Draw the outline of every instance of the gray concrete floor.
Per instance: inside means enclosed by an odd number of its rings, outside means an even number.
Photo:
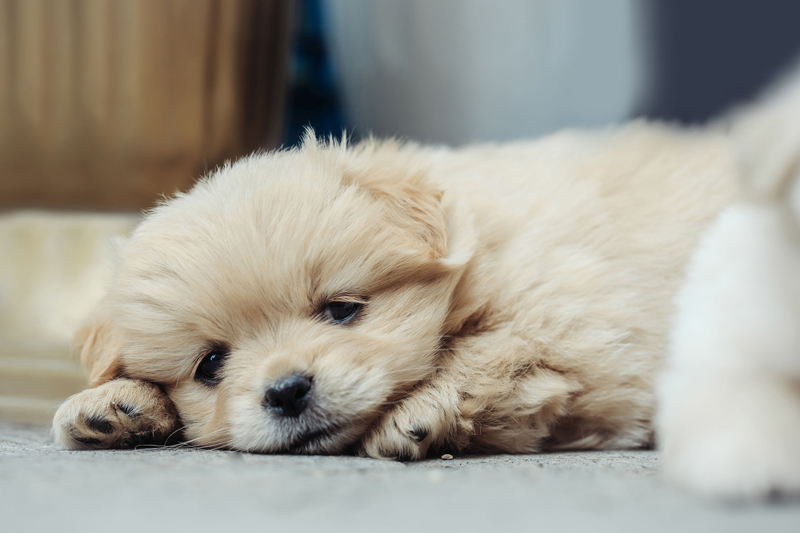
[[[518,456],[461,457],[407,464],[350,457],[310,457],[257,455],[189,448],[153,448],[128,451],[68,451],[55,447],[46,429],[0,423],[0,531],[115,531],[260,531],[295,533],[306,531],[573,531],[702,532],[725,531],[800,532],[800,501],[739,505],[702,500],[664,486],[658,475],[658,455],[654,452],[592,452]]]

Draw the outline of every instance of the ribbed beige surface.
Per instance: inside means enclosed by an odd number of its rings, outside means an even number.
[[[272,147],[279,144],[293,0],[0,0],[0,210],[27,206],[131,211],[151,207],[161,195],[184,189],[209,168],[261,146]],[[19,212],[0,215],[0,419],[48,424],[59,401],[85,387],[84,376],[70,347],[72,336],[100,298],[111,274],[111,235],[131,231],[136,216]]]
[[[229,158],[237,157],[261,146],[274,147],[280,143],[284,88],[290,31],[291,0],[0,0],[0,208],[25,205],[133,210],[152,206],[158,196],[185,189],[200,175]]]
[[[72,337],[102,296],[113,272],[113,240],[119,236],[129,234],[139,217],[127,215],[70,214],[29,211],[0,215],[0,420],[49,424],[60,401],[87,386],[84,375],[71,348]]]

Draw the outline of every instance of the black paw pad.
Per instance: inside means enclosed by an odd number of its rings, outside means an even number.
[[[93,431],[107,435],[113,433],[115,429],[113,424],[109,420],[96,416],[90,416],[85,419],[86,425]]]
[[[136,446],[145,445],[153,443],[154,439],[152,434],[145,432],[143,433],[137,433],[131,434],[126,437],[123,442],[122,447],[127,448],[135,448]]]
[[[100,443],[99,439],[84,437],[78,437],[72,436],[73,440],[82,444],[87,445],[95,445]]]
[[[411,432],[411,436],[418,442],[422,442],[429,434],[429,431],[425,428],[419,427],[415,427]]]

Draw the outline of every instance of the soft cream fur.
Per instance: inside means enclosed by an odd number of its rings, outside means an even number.
[[[529,452],[552,449],[632,448],[651,445],[653,435],[654,375],[666,343],[674,295],[700,231],[733,199],[737,189],[729,139],[721,130],[688,131],[657,124],[637,122],[597,132],[564,132],[538,141],[448,149],[370,140],[352,147],[308,137],[300,149],[253,155],[226,167],[149,213],[122,250],[119,271],[94,320],[83,333],[82,357],[95,387],[67,401],[54,421],[58,441],[69,447],[105,447],[127,442],[136,431],[125,417],[115,417],[107,434],[88,428],[84,420],[120,403],[125,386],[141,393],[137,380],[157,384],[174,404],[187,439],[197,444],[263,452],[334,453],[353,451],[375,457],[420,458],[435,450]],[[310,407],[297,419],[282,418],[264,407],[265,389],[293,371],[314,377]],[[214,388],[193,379],[197,366],[213,342],[231,347],[221,383]],[[366,301],[363,313],[350,325],[336,325],[320,318],[320,307],[333,298]],[[139,413],[151,414],[152,408],[140,404]]]
[[[728,208],[709,229],[695,253],[678,301],[678,311],[669,349],[667,365],[659,388],[661,407],[658,421],[666,475],[673,481],[702,493],[716,496],[759,497],[778,491],[800,491],[800,223],[800,75],[796,74],[769,95],[764,103],[735,116],[733,131],[734,146],[748,191],[747,200]]]

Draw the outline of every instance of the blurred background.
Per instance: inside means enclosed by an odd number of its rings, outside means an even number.
[[[800,2],[777,0],[0,0],[0,419],[48,424],[59,401],[86,386],[69,339],[99,300],[112,275],[112,236],[130,232],[142,211],[226,161],[259,149],[295,145],[309,125],[318,135],[393,136],[450,145],[541,136],[567,127],[602,127],[640,116],[696,125],[751,97],[800,53]]]

